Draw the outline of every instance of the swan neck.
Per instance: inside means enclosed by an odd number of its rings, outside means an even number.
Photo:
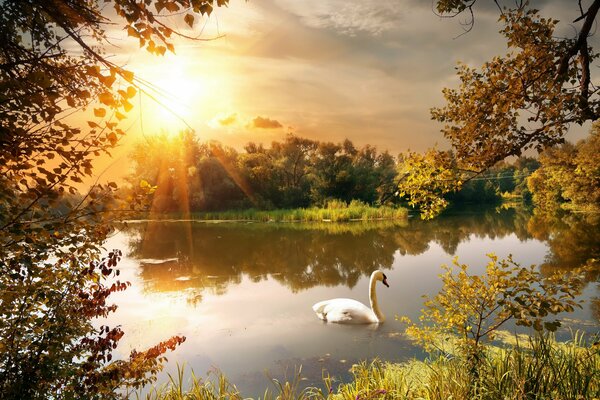
[[[376,291],[376,285],[377,281],[372,275],[370,281],[370,286],[369,297],[371,308],[377,318],[378,322],[385,322],[385,317],[379,308],[377,296]]]

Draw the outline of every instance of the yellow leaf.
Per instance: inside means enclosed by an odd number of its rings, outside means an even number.
[[[127,89],[127,97],[129,98],[133,98],[136,94],[137,92],[135,88],[136,87],[130,86]]]
[[[170,12],[174,12],[178,11],[180,7],[179,6],[176,2],[172,1],[170,1],[165,4],[165,8]]]
[[[139,35],[138,31],[134,28],[130,26],[127,29],[128,36],[130,36],[134,37],[139,38],[140,35]]]
[[[105,116],[106,114],[106,109],[101,107],[102,108],[94,108],[94,115],[97,117],[101,118]]]
[[[130,71],[126,70],[121,70],[120,73],[123,78],[127,81],[131,83],[133,82],[134,77],[134,73]]]
[[[107,138],[113,146],[114,145],[117,143],[118,139],[115,133],[113,132],[109,132],[111,133],[107,134]]]
[[[122,102],[122,106],[123,105],[125,111],[128,112],[133,108],[133,105],[127,101],[126,100]]]
[[[102,92],[104,93],[100,93],[98,97],[100,101],[101,102],[106,105],[112,105],[114,104],[114,100],[112,94],[109,92]]]
[[[99,79],[104,85],[108,87],[112,87],[112,86],[115,81],[116,77],[111,75],[107,76],[102,76],[102,74],[99,78]]]

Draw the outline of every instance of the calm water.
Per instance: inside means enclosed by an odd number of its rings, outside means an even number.
[[[487,262],[486,253],[493,252],[502,257],[512,254],[515,261],[524,265],[537,264],[545,272],[579,266],[587,257],[600,257],[598,218],[575,216],[560,220],[551,220],[510,209],[454,213],[426,223],[413,217],[406,223],[288,225],[249,223],[151,222],[131,222],[109,240],[107,248],[121,248],[125,256],[120,266],[122,275],[133,284],[130,289],[112,298],[120,307],[108,323],[122,325],[126,333],[118,350],[124,357],[134,348],[146,348],[175,334],[187,336],[187,341],[168,357],[167,373],[175,371],[177,363],[184,364],[200,376],[212,369],[222,370],[246,396],[260,396],[269,385],[269,378],[292,378],[296,367],[302,365],[303,384],[319,384],[324,369],[341,380],[347,380],[349,367],[358,360],[377,358],[399,362],[421,354],[401,333],[404,327],[394,319],[395,314],[417,318],[422,307],[422,294],[434,294],[439,288],[440,264],[450,264],[454,255],[480,273]],[[368,304],[368,276],[376,268],[386,271],[390,288],[378,285],[379,302],[388,320],[381,326],[348,326],[323,323],[314,315],[311,306],[318,301],[337,297],[350,297]],[[598,302],[587,301],[583,308],[568,316],[570,327],[591,332],[599,331],[598,317],[600,313]],[[582,298],[590,300],[600,296],[595,276],[591,276]]]

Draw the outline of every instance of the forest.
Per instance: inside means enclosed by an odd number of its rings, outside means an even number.
[[[395,157],[370,145],[358,149],[348,138],[342,143],[321,142],[289,134],[282,141],[274,141],[269,147],[251,142],[246,144],[241,153],[216,141],[202,143],[192,131],[183,131],[177,135],[162,134],[148,137],[136,145],[130,156],[133,163],[132,172],[127,178],[130,187],[124,189],[123,197],[131,196],[142,181],[158,188],[152,195],[151,207],[154,213],[191,211],[198,212],[251,209],[269,210],[314,207],[325,207],[328,201],[339,200],[348,204],[354,200],[373,206],[392,205],[410,207],[408,196],[400,196],[398,187],[403,178],[410,155],[400,154]],[[563,210],[582,211],[597,211],[600,204],[598,186],[600,143],[598,127],[594,126],[589,137],[576,144],[567,143],[547,150],[538,157],[522,156],[510,162],[502,161],[468,180],[457,190],[443,195],[451,206],[458,207],[468,204],[499,204],[504,201],[515,201],[552,212]],[[456,157],[450,149],[446,154],[451,158]]]

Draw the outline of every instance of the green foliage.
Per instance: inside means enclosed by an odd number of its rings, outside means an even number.
[[[532,327],[536,332],[554,331],[561,325],[559,319],[547,320],[549,316],[571,311],[580,304],[575,299],[575,295],[581,290],[582,280],[578,274],[556,274],[545,278],[533,267],[525,268],[513,262],[511,258],[500,260],[494,255],[489,255],[490,261],[486,267],[486,274],[482,276],[468,274],[468,265],[460,264],[456,258],[453,266],[459,271],[455,274],[452,267],[444,266],[445,273],[441,275],[443,286],[439,293],[433,298],[428,298],[422,311],[421,324],[417,325],[404,316],[402,320],[408,324],[407,333],[425,347],[430,350],[440,346],[441,342],[451,337],[457,337],[460,352],[475,363],[472,368],[479,368],[480,354],[482,350],[482,341],[492,339],[500,327],[510,320],[514,320],[517,325]]]
[[[527,157],[520,157],[512,163],[501,162],[490,168],[483,173],[472,177],[471,179],[465,178],[465,182],[457,192],[449,193],[446,197],[451,205],[476,204],[500,204],[506,197],[515,200],[520,200],[522,203],[529,204],[531,200],[531,195],[527,186],[527,179],[532,172],[539,168],[539,163],[535,158]]]
[[[335,386],[335,378],[326,375],[323,382],[325,389],[314,388],[300,389],[298,383],[300,375],[296,374],[292,382],[274,382],[276,391],[266,390],[262,398],[284,400],[369,400],[374,399],[439,400],[477,398],[483,400],[507,399],[514,400],[539,399],[592,399],[600,397],[600,350],[597,344],[586,343],[580,335],[566,343],[559,343],[548,335],[504,348],[489,347],[480,369],[481,379],[474,383],[461,357],[437,357],[423,361],[414,360],[400,364],[375,361],[370,363],[362,362],[351,367],[352,381]],[[202,381],[192,373],[189,383],[185,383],[183,369],[179,367],[177,377],[170,376],[170,381],[165,385],[153,389],[145,396],[138,395],[138,399],[155,400],[214,399],[246,399],[221,373]],[[476,386],[478,395],[473,395]]]
[[[330,398],[350,400],[360,398],[428,399],[433,400],[460,399],[475,398],[484,400],[503,399],[519,400],[532,399],[569,399],[598,398],[600,394],[600,351],[597,344],[586,343],[580,335],[576,335],[574,340],[564,343],[558,343],[549,335],[532,339],[527,342],[504,348],[489,347],[481,363],[480,378],[476,383],[464,365],[465,361],[462,357],[436,357],[422,362],[416,361],[400,364],[374,362],[370,364],[362,363],[352,367],[354,378],[352,382],[340,385],[336,393]]]
[[[198,377],[192,372],[189,381],[187,385],[184,378],[185,372],[185,368],[178,365],[176,376],[169,374],[169,381],[163,385],[158,387],[154,387],[145,395],[136,392],[136,399],[155,400],[193,400],[197,399],[208,400],[242,400],[243,398],[235,386],[222,374],[218,373],[213,373],[214,377],[209,375],[205,380]]]
[[[251,209],[237,211],[233,210],[220,212],[202,213],[194,213],[192,218],[202,220],[225,220],[248,221],[277,222],[336,222],[359,221],[386,220],[405,220],[407,217],[407,210],[402,208],[396,208],[384,206],[376,207],[372,207],[355,199],[349,204],[339,200],[330,200],[325,208],[304,208],[284,210],[273,210],[267,211]]]
[[[165,135],[152,137],[137,146],[131,154],[136,168],[129,180],[133,189],[142,179],[158,186],[154,198],[152,211],[161,212],[218,211],[222,210],[251,208],[260,209],[308,207],[312,205],[323,205],[332,199],[338,199],[346,203],[357,200],[370,204],[392,204],[396,175],[396,166],[393,158],[386,152],[380,154],[370,145],[357,150],[348,139],[343,144],[323,143],[291,135],[281,142],[274,141],[268,149],[250,142],[246,145],[244,153],[238,153],[235,149],[222,146],[219,142],[199,143],[192,132],[187,131],[174,138]]]

